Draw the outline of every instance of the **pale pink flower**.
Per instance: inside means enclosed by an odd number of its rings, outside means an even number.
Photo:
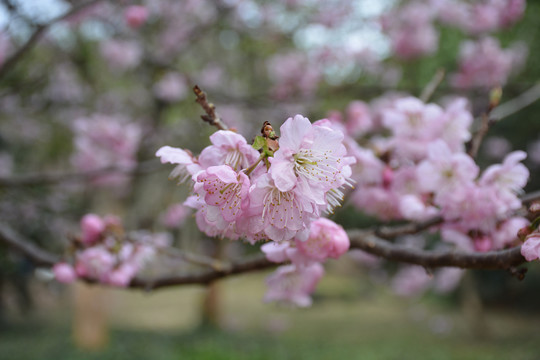
[[[310,233],[308,239],[304,241],[296,240],[296,247],[302,254],[316,261],[324,261],[328,257],[336,259],[345,253],[346,253],[350,246],[350,242],[347,234],[341,226],[326,218],[319,218],[311,223],[310,228]]]
[[[79,277],[87,277],[101,281],[106,283],[107,276],[116,263],[115,255],[111,254],[106,248],[100,246],[92,247],[86,249],[77,255],[75,270]]]
[[[443,192],[447,192],[471,183],[478,175],[479,169],[472,158],[468,155],[464,153],[452,153],[447,144],[441,140],[431,143],[428,147],[428,158],[420,163],[417,168],[417,178],[421,189],[428,192],[435,192],[439,194]]]
[[[53,266],[53,272],[56,280],[60,282],[68,284],[73,282],[76,280],[77,276],[76,272],[72,266],[66,263],[58,263]]]
[[[168,102],[176,102],[185,98],[188,93],[188,88],[186,84],[186,80],[184,76],[178,73],[174,72],[169,72],[162,77],[153,87],[153,91],[156,97],[161,100]]]
[[[400,202],[400,197],[392,191],[387,190],[379,187],[370,186],[357,189],[353,194],[352,200],[357,207],[366,213],[377,217],[382,220],[401,219],[401,213],[399,208]]]
[[[112,69],[121,71],[133,69],[140,63],[143,53],[141,46],[137,42],[124,40],[109,39],[104,41],[100,45],[100,50],[101,54],[110,66]]]
[[[451,82],[454,87],[465,89],[472,88],[491,88],[504,85],[511,73],[521,66],[524,57],[524,49],[520,46],[516,46],[506,49],[501,49],[499,42],[496,38],[486,37],[476,42],[472,41],[467,41],[463,42],[460,48],[459,61],[459,72],[455,74],[451,77]]]
[[[205,203],[209,206],[219,208],[224,219],[229,222],[235,221],[241,214],[241,210],[247,207],[249,199],[248,194],[250,185],[250,181],[247,175],[242,172],[236,173],[229,165],[222,165],[218,166],[213,166],[201,172],[197,177],[197,181],[202,184],[204,199]]]
[[[422,201],[417,195],[409,194],[401,197],[399,207],[401,215],[406,219],[410,220],[419,221],[424,221],[434,217],[438,214],[438,210],[435,207],[427,205],[424,201]]]
[[[267,278],[266,282],[268,287],[265,297],[265,301],[278,301],[293,304],[302,307],[310,306],[312,302],[310,295],[315,289],[317,284],[324,274],[324,270],[321,264],[317,263],[304,267],[298,267],[294,265],[281,266],[277,268],[275,272]]]
[[[394,277],[391,284],[392,290],[398,295],[406,297],[410,297],[420,295],[426,290],[427,290],[432,280],[423,267],[407,265],[402,267]]]
[[[287,255],[287,250],[291,248],[289,241],[277,242],[272,241],[265,244],[261,246],[261,250],[265,255],[268,260],[277,263],[281,263],[285,262],[290,259]]]
[[[484,235],[480,235],[473,237],[473,239],[474,249],[478,252],[486,252],[492,250],[493,246],[493,242],[490,236]]]
[[[270,173],[278,189],[282,191],[288,191],[294,188],[300,178],[313,186],[319,187],[327,191],[332,188],[336,188],[344,184],[343,173],[350,172],[350,167],[345,159],[346,150],[342,142],[344,137],[342,133],[323,125],[312,125],[308,119],[298,114],[294,118],[290,118],[280,127],[280,147],[271,160],[272,165],[270,169]]]
[[[456,289],[465,273],[464,269],[444,267],[435,272],[433,283],[433,290],[437,293],[442,294],[446,294]]]
[[[527,237],[524,243],[521,248],[521,253],[527,261],[532,261],[540,257],[540,232],[536,231],[529,235]]]
[[[373,126],[373,122],[372,120],[369,106],[365,103],[361,101],[352,101],[348,106],[346,110],[346,127],[347,131],[352,137],[360,135],[365,133],[371,130]]]
[[[203,168],[220,165],[228,165],[236,171],[247,168],[255,163],[259,159],[259,154],[251,145],[247,144],[246,140],[243,136],[232,131],[219,130],[210,136],[210,140],[213,145],[206,147],[201,153],[199,157],[199,162]]]
[[[494,249],[501,249],[508,245],[512,244],[518,237],[518,231],[525,226],[529,225],[529,221],[525,218],[521,217],[513,217],[506,220],[499,225],[492,235]]]
[[[472,114],[468,108],[469,104],[466,98],[456,98],[447,105],[444,110],[444,114],[442,120],[444,124],[440,138],[444,140],[450,149],[454,152],[464,151],[464,144],[471,139],[470,127],[473,121],[473,117]]]
[[[139,269],[135,264],[129,262],[125,262],[113,270],[108,274],[107,273],[106,282],[108,284],[119,287],[124,287],[128,286],[131,281],[137,273]]]
[[[148,10],[145,6],[137,5],[131,5],[126,8],[124,12],[124,16],[125,20],[129,27],[133,28],[137,28],[143,25],[147,20],[149,15]]]
[[[271,239],[275,241],[280,241],[289,240],[295,237],[306,239],[309,232],[309,224],[318,217],[320,216],[320,207],[325,206],[324,194],[320,189],[312,188],[303,181],[299,181],[295,187],[288,191],[280,191],[272,180],[268,173],[257,178],[255,185],[250,192],[250,206],[249,213],[259,217],[262,222],[262,228],[265,234]]]
[[[489,166],[483,173],[479,183],[482,186],[494,186],[499,190],[504,192],[515,193],[521,192],[528,180],[529,176],[529,171],[523,164],[519,163],[526,158],[527,154],[522,151],[514,151],[506,156],[502,164],[497,164]]]
[[[168,146],[163,146],[154,154],[161,159],[161,163],[167,163],[178,164],[168,177],[173,178],[179,177],[179,182],[184,182],[189,178],[193,178],[198,172],[202,171],[202,168],[198,162],[189,151],[185,151],[185,150]]]
[[[162,218],[162,222],[166,227],[171,228],[180,228],[184,223],[187,218],[192,212],[184,205],[180,203],[181,204],[176,204],[169,206]]]
[[[87,246],[95,243],[99,240],[106,228],[106,225],[102,218],[97,215],[93,214],[87,214],[81,219],[80,224],[82,232],[81,240],[83,244]]]

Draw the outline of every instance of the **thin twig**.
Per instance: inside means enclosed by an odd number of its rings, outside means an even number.
[[[37,246],[19,234],[6,224],[0,222],[0,242],[3,242],[10,247],[23,255],[33,262],[36,266],[51,266],[60,261],[59,257]]]
[[[420,100],[425,103],[429,100],[437,88],[441,83],[443,80],[445,76],[445,71],[446,70],[442,69],[437,70],[437,71],[433,77],[423,90],[420,96]]]
[[[2,79],[35,45],[49,28],[56,23],[65,20],[86,8],[104,0],[90,0],[72,7],[69,11],[64,14],[53,19],[49,22],[45,24],[41,24],[37,25],[33,33],[23,45],[8,58],[0,68],[0,79]]]
[[[216,111],[214,104],[208,102],[206,93],[200,89],[197,85],[194,85],[193,91],[197,97],[196,102],[203,108],[207,115],[201,115],[201,119],[206,122],[216,127],[221,130],[229,130],[228,126],[223,122]]]
[[[505,118],[515,113],[532,104],[540,99],[540,83],[532,87],[518,96],[502,104],[495,109],[492,113],[492,118],[498,120]]]

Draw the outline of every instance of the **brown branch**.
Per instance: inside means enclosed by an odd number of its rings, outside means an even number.
[[[51,266],[60,261],[59,257],[47,251],[42,249],[23,237],[6,224],[0,222],[0,242],[3,242],[10,247],[23,255],[35,264],[39,266]]]
[[[220,130],[229,130],[228,126],[223,122],[216,111],[214,103],[209,103],[207,97],[206,93],[200,89],[197,85],[194,85],[193,91],[197,97],[196,101],[203,109],[206,113],[206,115],[201,115],[201,119],[206,122],[207,122],[211,125],[216,127]]]
[[[515,247],[510,249],[486,252],[484,253],[468,253],[456,251],[436,251],[416,249],[392,243],[379,238],[369,232],[364,232],[357,230],[351,230],[349,234],[351,242],[351,248],[356,248],[388,260],[408,263],[423,266],[427,268],[446,267],[457,267],[467,269],[508,269],[526,262],[521,253],[521,247]]]
[[[410,223],[402,225],[396,226],[382,226],[379,228],[374,230],[374,234],[379,237],[386,239],[390,239],[394,238],[398,236],[405,235],[416,234],[420,232],[428,229],[433,226],[437,225],[443,222],[443,217],[438,216],[428,220],[418,223]]]
[[[45,24],[41,24],[37,25],[33,33],[23,45],[8,58],[0,68],[0,79],[2,79],[36,44],[50,27],[58,22],[65,20],[86,8],[104,0],[90,0],[72,7],[69,11],[64,14],[53,19],[49,22]]]
[[[99,177],[113,173],[132,175],[145,174],[159,169],[159,164],[153,160],[149,160],[138,164],[136,167],[128,167],[110,166],[98,169],[86,171],[75,171],[40,173],[18,175],[7,177],[0,177],[0,188],[5,187],[22,187],[33,186],[52,185],[77,181],[92,181]]]
[[[483,253],[467,253],[455,251],[434,251],[411,248],[391,243],[374,235],[372,231],[351,230],[348,232],[351,240],[351,249],[360,249],[369,253],[389,260],[419,265],[427,268],[446,267],[457,267],[467,269],[511,269],[525,262],[520,252],[520,247]],[[253,258],[234,262],[223,268],[188,274],[164,276],[154,279],[134,278],[128,287],[146,289],[148,290],[171,286],[191,284],[207,284],[222,278],[234,275],[266,269],[278,265],[269,261],[262,254]],[[0,223],[0,240],[21,253],[40,266],[51,266],[60,260],[59,257],[35,246],[31,242],[15,232],[6,224]],[[83,280],[92,283],[97,281],[90,279]]]

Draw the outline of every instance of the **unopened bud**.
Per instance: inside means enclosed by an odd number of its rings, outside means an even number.
[[[529,208],[529,212],[534,215],[540,215],[540,202],[536,201],[531,204]]]
[[[492,89],[489,96],[490,98],[490,107],[493,108],[494,108],[499,105],[502,95],[502,89],[501,87],[497,87],[497,88]]]
[[[524,241],[526,237],[532,233],[534,231],[529,227],[531,226],[527,226],[520,229],[517,234],[518,238],[522,241]]]

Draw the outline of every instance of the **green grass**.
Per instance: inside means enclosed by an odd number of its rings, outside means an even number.
[[[433,297],[429,297],[420,302],[395,298],[382,288],[372,288],[357,279],[332,276],[327,276],[316,294],[314,306],[308,309],[291,309],[261,302],[264,287],[261,274],[229,280],[222,284],[223,331],[197,329],[195,321],[201,290],[194,288],[160,292],[148,297],[139,293],[113,292],[107,294],[112,303],[117,303],[112,308],[109,345],[106,349],[94,352],[77,349],[73,343],[70,327],[71,317],[64,301],[45,309],[29,320],[17,320],[14,325],[0,332],[0,360],[52,359],[74,360],[99,359],[159,360],[180,359],[255,359],[311,359],[475,359],[538,359],[540,350],[540,318],[507,310],[503,311],[488,310],[484,315],[486,327],[474,336],[468,319],[462,314],[461,309]],[[432,331],[436,322],[449,324],[443,332]]]

